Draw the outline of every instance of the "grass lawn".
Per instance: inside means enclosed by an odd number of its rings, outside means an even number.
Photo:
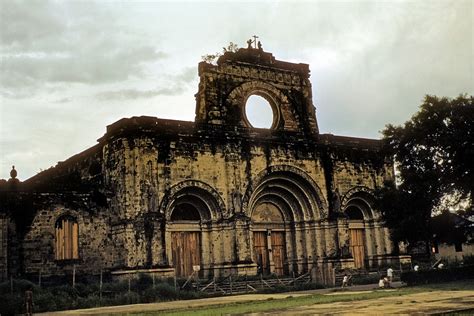
[[[208,306],[191,310],[186,308],[169,311],[158,312],[132,313],[132,315],[214,315],[237,314],[256,312],[265,312],[275,310],[279,310],[299,306],[337,302],[365,300],[393,296],[402,296],[404,295],[437,290],[474,290],[474,282],[471,280],[464,282],[448,283],[436,284],[424,286],[408,287],[390,291],[379,290],[371,292],[352,294],[348,291],[347,294],[333,295],[313,294],[305,296],[291,297],[284,299],[271,299],[264,301],[256,301],[236,303],[221,305]]]

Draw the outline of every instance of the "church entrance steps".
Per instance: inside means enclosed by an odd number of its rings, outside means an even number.
[[[268,278],[268,277],[257,279],[254,278],[250,279],[232,277],[228,277],[222,280],[204,281],[199,280],[193,281],[190,285],[196,290],[207,293],[237,294],[258,292],[267,289],[275,289],[280,286],[289,287],[295,287],[299,285],[312,283],[311,277],[309,273],[307,273],[298,277],[276,277]]]

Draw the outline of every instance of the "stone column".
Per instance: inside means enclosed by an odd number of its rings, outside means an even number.
[[[337,229],[337,224],[333,222],[326,222],[324,226],[325,242],[325,249],[326,257],[333,257],[337,255],[338,249],[338,245],[336,242],[338,238]]]
[[[294,272],[300,273],[304,270],[303,268],[306,256],[305,252],[305,238],[303,230],[302,223],[296,223],[295,226],[295,237],[296,241],[295,246],[295,257],[297,265],[297,271]]]
[[[273,258],[273,251],[271,234],[271,230],[267,230],[266,233],[268,249],[268,257],[270,269],[270,273],[274,273],[275,272],[275,268]]]
[[[153,235],[151,240],[152,258],[152,265],[169,265],[166,259],[165,240],[164,241],[165,236],[164,232],[165,228],[164,221],[164,217],[155,221],[153,226],[154,230],[153,231]]]
[[[249,262],[252,260],[251,255],[250,235],[251,233],[249,226],[250,220],[248,217],[242,215],[235,219],[235,235],[236,243],[237,250],[236,248],[237,259],[236,257],[237,262]]]
[[[288,270],[290,274],[290,275],[295,271],[294,266],[294,260],[296,257],[295,239],[294,230],[293,228],[289,228],[287,227],[285,231],[286,245],[286,252],[287,256]]]
[[[369,259],[369,265],[373,267],[374,261],[375,248],[374,245],[374,233],[373,222],[364,221],[365,240],[365,244],[367,251],[367,255]]]
[[[316,256],[320,258],[324,257],[324,250],[323,245],[325,241],[324,234],[324,232],[322,228],[320,223],[316,223],[314,226],[314,230],[316,246]]]
[[[349,245],[350,247],[348,219],[344,218],[338,218],[337,221],[338,239],[338,243],[337,245],[339,250],[338,252],[340,257],[345,257],[349,256],[350,250]]]
[[[387,254],[391,254],[393,251],[393,244],[391,238],[390,231],[387,227],[383,227],[384,234],[385,238],[385,250]]]
[[[378,264],[382,264],[382,256],[384,253],[384,241],[383,228],[379,222],[375,222],[374,225],[375,248],[375,252],[377,256],[377,260]]]

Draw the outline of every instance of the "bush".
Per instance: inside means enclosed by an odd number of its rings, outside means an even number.
[[[463,257],[463,261],[464,265],[474,265],[474,255],[466,255]]]
[[[0,314],[3,315],[16,315],[20,314],[24,312],[24,298],[17,294],[2,294],[4,293],[0,294]]]
[[[138,278],[135,280],[133,282],[131,286],[134,289],[141,293],[147,289],[152,287],[153,283],[153,278],[146,274],[139,274]]]
[[[355,285],[361,285],[378,283],[378,282],[380,278],[380,274],[378,273],[369,273],[371,274],[363,275],[354,275],[352,278],[352,284]]]
[[[27,280],[19,279],[21,280],[13,280],[13,291],[17,293],[24,293],[27,289],[32,288],[34,292],[35,291],[39,288],[33,283]],[[0,294],[11,294],[11,285],[10,281],[7,281],[0,283]]]
[[[59,309],[59,307],[64,304],[60,304],[62,303],[57,304],[57,302],[62,298],[60,298],[56,295],[50,292],[39,292],[41,293],[36,293],[33,295],[34,309],[35,312],[50,311],[54,311]]]
[[[409,285],[413,285],[445,282],[468,279],[474,277],[474,264],[469,266],[448,268],[444,269],[429,270],[416,272],[414,271],[403,272],[401,276],[401,280]]]
[[[159,297],[161,301],[162,300],[171,300],[178,299],[179,297],[178,291],[172,286],[166,283],[158,283],[153,290],[157,293],[157,297]]]

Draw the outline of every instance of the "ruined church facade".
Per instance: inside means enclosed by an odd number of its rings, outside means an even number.
[[[398,264],[388,229],[375,205],[374,190],[387,181],[394,181],[394,170],[391,157],[384,153],[380,141],[330,135],[319,133],[312,97],[309,66],[276,60],[271,53],[250,47],[222,55],[215,64],[201,62],[198,69],[200,81],[196,99],[196,116],[194,122],[167,120],[144,116],[123,119],[107,127],[107,131],[95,146],[23,182],[5,181],[1,195],[0,222],[2,231],[0,265],[2,276],[25,274],[62,275],[73,268],[79,273],[96,273],[101,269],[118,275],[127,271],[145,271],[165,276],[189,277],[193,272],[203,278],[236,274],[254,275],[258,273],[284,275],[301,274],[329,263],[340,269],[371,269],[390,264]],[[246,101],[252,95],[263,97],[271,107],[274,121],[269,129],[253,128],[246,115]]]

